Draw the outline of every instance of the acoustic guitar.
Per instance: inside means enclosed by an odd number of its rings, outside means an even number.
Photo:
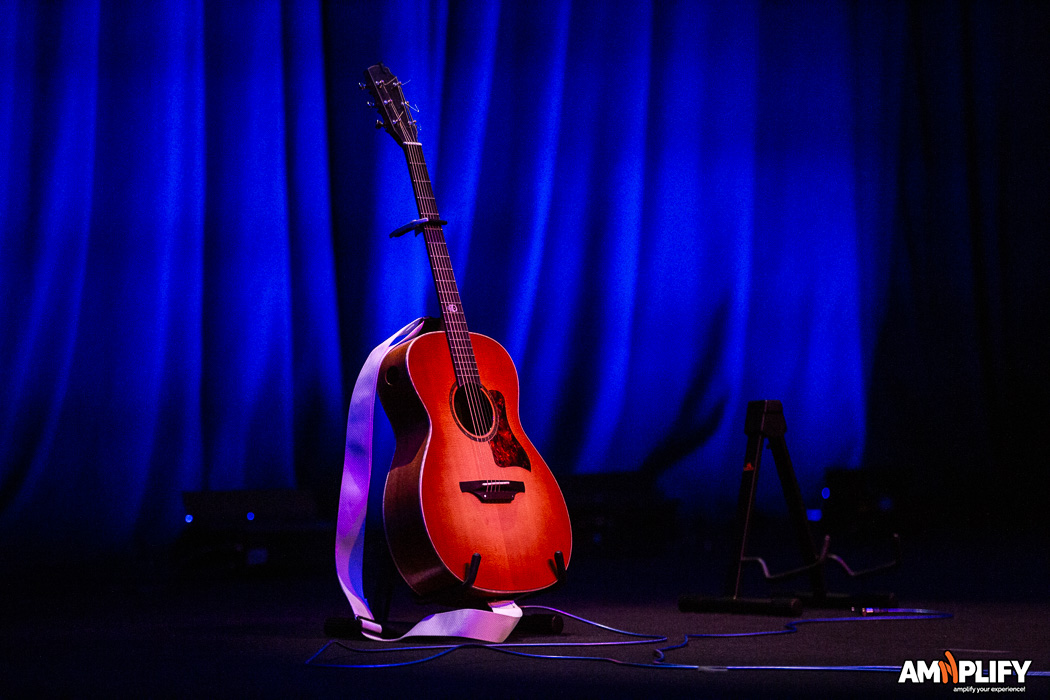
[[[518,417],[519,385],[515,365],[506,350],[492,338],[469,332],[443,232],[416,125],[398,79],[381,63],[366,70],[366,84],[382,119],[376,125],[385,129],[404,150],[420,218],[390,235],[416,230],[424,239],[440,305],[443,330],[424,333],[390,350],[379,369],[378,394],[395,433],[396,447],[384,490],[383,517],[390,553],[403,579],[420,596],[439,598],[445,594],[482,599],[508,599],[546,589],[560,580],[571,557],[572,534],[566,504],[555,478],[523,430]]]

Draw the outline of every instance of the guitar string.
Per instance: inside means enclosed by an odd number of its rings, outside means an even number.
[[[475,435],[482,435],[480,429],[484,426],[482,404],[479,374],[452,269],[441,226],[424,225],[423,230],[439,300],[442,304],[442,317],[446,319],[446,334],[457,384],[463,389]],[[415,139],[407,106],[391,121],[400,133],[421,218],[438,218],[437,208],[421,145]],[[471,439],[471,456],[476,476],[483,477],[485,471],[481,445]],[[399,84],[395,84],[398,106],[407,105]],[[448,309],[449,304],[455,304],[455,311]],[[452,412],[456,411],[453,393]]]
[[[446,319],[446,335],[457,383],[462,390],[477,440],[471,439],[470,457],[466,459],[473,462],[475,474],[484,480],[495,458],[481,443],[483,438],[495,430],[499,419],[495,407],[481,383],[480,373],[455,280],[450,258],[441,225],[423,225],[423,232],[439,298],[442,303],[442,317]],[[402,144],[407,158],[414,190],[422,219],[438,218],[437,206],[421,146],[416,139],[410,115],[406,107],[396,120],[396,126],[402,133]],[[400,90],[400,84],[395,85],[400,96],[399,105],[407,105]],[[455,303],[455,311],[448,310],[448,303]],[[454,397],[452,411],[456,413]]]
[[[483,409],[477,387],[480,379],[477,375],[476,363],[471,362],[471,349],[468,332],[460,317],[462,313],[460,302],[456,301],[454,282],[447,278],[447,268],[440,268],[437,272],[440,277],[440,283],[445,293],[445,297],[449,304],[456,303],[457,311],[446,310],[444,314],[450,327],[450,336],[455,357],[458,362],[461,376],[460,385],[464,391],[475,432],[483,425]],[[442,248],[441,241],[431,241],[432,254],[439,263],[448,259]]]
[[[464,393],[475,434],[482,435],[486,432],[484,399],[480,385],[480,377],[473,351],[451,265],[450,256],[440,226],[424,226],[424,235],[433,268],[435,280],[442,306],[442,313],[449,327],[448,340],[458,374],[464,375],[457,378]],[[413,186],[419,196],[421,218],[438,217],[435,199],[420,145],[412,144],[407,152]],[[418,154],[418,158],[414,158],[413,150]]]
[[[424,236],[429,248],[434,247],[430,258],[434,267],[436,285],[439,292],[444,291],[446,300],[442,300],[442,314],[450,328],[447,335],[451,354],[460,373],[466,375],[457,379],[464,392],[475,434],[480,436],[488,432],[490,426],[486,425],[484,405],[486,400],[482,393],[480,378],[461,303],[456,287],[446,244],[439,226],[424,226]],[[414,191],[422,191],[421,203],[433,204],[425,210],[420,205],[420,213],[423,218],[438,217],[436,202],[421,145],[414,142],[407,152]],[[406,109],[401,122],[405,135],[414,137],[406,124],[408,115]],[[446,268],[442,269],[435,263],[446,262]],[[456,312],[447,308],[450,303],[455,305]],[[447,280],[441,275],[446,269],[449,275]],[[400,103],[405,104],[402,93]],[[414,160],[412,151],[419,157]],[[432,247],[430,239],[436,239]],[[491,417],[495,420],[494,410]]]
[[[444,256],[439,246],[432,226],[425,226],[424,237],[442,309],[442,314],[447,323],[450,348],[455,360],[461,360],[457,326],[448,305],[456,302],[455,296],[445,275]],[[412,159],[410,154],[410,166],[413,176],[413,183],[416,188],[420,203],[420,213],[422,217],[428,218],[436,215],[436,206],[432,207],[428,206],[434,199],[423,187],[428,179],[420,161]],[[463,375],[463,362],[458,362],[457,375]],[[463,380],[464,376],[457,376],[457,380]]]
[[[461,302],[458,298],[450,267],[444,267],[439,272],[441,281],[446,293],[446,298],[457,304],[457,311],[449,311],[446,316],[451,327],[454,352],[459,363],[463,379],[460,384],[464,393],[472,423],[472,432],[476,435],[482,435],[485,431],[485,413],[479,388],[480,379],[462,312]],[[431,232],[432,246],[435,250],[435,260],[442,263],[449,262],[446,245],[440,237],[440,230]],[[474,443],[472,451],[478,474],[482,474],[482,464],[478,453],[480,446]]]
[[[493,422],[486,424],[480,375],[466,323],[446,243],[440,225],[425,225],[424,238],[427,245],[439,297],[443,296],[442,313],[448,326],[446,335],[457,374],[463,374],[461,381],[457,376],[457,382],[464,393],[472,424],[469,455],[464,461],[464,467],[472,464],[475,478],[482,480],[487,479],[493,459],[480,441],[472,438],[486,435],[496,419],[494,410],[489,414]],[[421,217],[438,217],[436,203],[423,159],[421,147],[417,145],[419,164],[415,169],[420,171],[423,176],[418,178],[424,191],[420,201]],[[455,398],[452,399],[452,412],[456,412]],[[446,307],[455,303],[454,311]]]

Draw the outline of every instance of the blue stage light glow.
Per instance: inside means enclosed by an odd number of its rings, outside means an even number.
[[[626,3],[616,10],[567,1],[432,9],[422,0],[248,13],[218,3],[203,12],[176,2],[102,12],[96,3],[43,4],[0,31],[0,132],[5,134],[8,194],[0,202],[0,315],[8,332],[0,341],[0,461],[0,540],[65,527],[69,549],[176,537],[180,492],[327,485],[331,463],[340,458],[351,381],[368,348],[414,317],[435,312],[433,283],[419,239],[385,235],[412,216],[412,188],[398,147],[371,131],[362,96],[339,89],[378,56],[397,72],[418,112],[422,140],[471,328],[505,343],[519,372],[521,423],[555,475],[638,472],[684,507],[716,518],[735,504],[745,404],[763,398],[783,401],[801,492],[831,498],[822,478],[827,469],[890,466],[912,452],[910,419],[924,415],[920,401],[906,414],[892,410],[900,397],[918,394],[974,408],[951,425],[986,425],[981,399],[996,366],[1038,366],[1043,337],[996,345],[1021,318],[1005,301],[1028,296],[1046,253],[1041,230],[1022,223],[1045,198],[1036,186],[1011,191],[1009,202],[981,181],[980,202],[1006,219],[971,217],[966,152],[965,86],[1001,98],[994,75],[1017,61],[1007,52],[923,107],[938,126],[929,150],[916,112],[923,86],[954,61],[948,52],[918,81],[912,47],[924,40],[913,11],[890,3]],[[958,428],[976,462],[958,473],[976,477],[989,431]],[[1047,161],[1007,149],[1002,181],[1041,182],[1013,163]],[[992,100],[976,117],[1011,116],[1001,128],[1017,129],[1028,117]],[[393,433],[379,418],[376,454],[392,452]],[[998,151],[980,130],[973,164]],[[1004,405],[1029,382],[1010,382],[995,403]],[[1026,81],[1017,78],[1004,93],[1028,100]],[[1029,9],[995,16],[1008,27]],[[361,25],[377,29],[363,44],[355,36]],[[98,485],[98,498],[82,499],[84,484]],[[1003,224],[1016,239],[1000,251]],[[960,364],[941,363],[946,348]]]

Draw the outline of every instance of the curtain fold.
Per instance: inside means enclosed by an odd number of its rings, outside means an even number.
[[[955,473],[937,457],[946,453],[964,463],[952,495],[986,480],[1036,421],[1048,335],[1030,314],[1047,308],[1047,58],[1045,8],[1023,3],[920,6],[894,3],[520,2],[160,2],[135,5],[86,1],[14,4],[0,15],[0,371],[0,531],[10,551],[89,552],[164,544],[182,527],[181,492],[204,489],[310,488],[332,497],[338,485],[348,392],[370,347],[412,318],[438,312],[422,241],[385,235],[417,214],[402,152],[373,122],[357,83],[366,67],[383,60],[402,80],[415,112],[469,323],[507,346],[521,375],[522,423],[557,475],[638,472],[693,512],[725,513],[735,498],[747,400],[781,399],[805,498],[818,499],[826,469],[868,466],[919,499]],[[392,439],[379,419],[380,455]]]

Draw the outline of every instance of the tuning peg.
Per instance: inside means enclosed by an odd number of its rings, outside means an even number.
[[[383,128],[384,125],[382,120],[381,119],[377,119],[375,123],[375,129],[379,129]]]
[[[359,89],[363,91],[367,89],[367,86],[362,82],[360,82],[358,83]]]
[[[375,102],[373,100],[370,100],[366,101],[366,106],[370,108],[375,108],[376,106]]]

